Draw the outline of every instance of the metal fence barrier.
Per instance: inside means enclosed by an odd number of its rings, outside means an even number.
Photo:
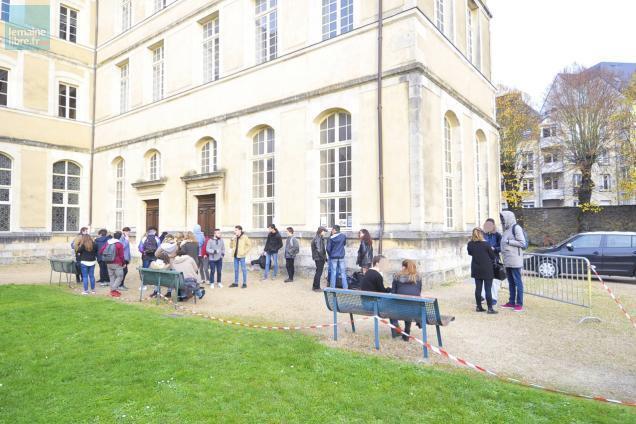
[[[525,294],[541,297],[572,305],[588,308],[588,315],[582,318],[580,323],[588,320],[601,321],[592,315],[592,270],[589,260],[584,257],[526,253],[524,257],[524,266],[522,272],[522,276]]]

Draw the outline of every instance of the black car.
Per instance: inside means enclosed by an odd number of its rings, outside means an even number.
[[[574,256],[587,258],[599,274],[611,276],[636,277],[636,232],[587,232],[575,235],[552,247],[537,249],[534,253],[547,256],[527,257],[524,262],[525,268],[535,271],[542,277],[553,278],[563,274],[577,274],[586,273],[587,271],[581,262],[558,257]]]

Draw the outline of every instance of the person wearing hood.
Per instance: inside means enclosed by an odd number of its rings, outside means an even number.
[[[199,268],[195,260],[189,254],[182,254],[174,258],[173,262],[172,269],[183,274],[184,280],[187,285],[191,283],[193,287],[197,287],[193,291],[200,300],[206,292],[203,290],[199,287],[200,283],[199,276]]]
[[[322,226],[317,229],[315,236],[312,241],[311,245],[312,259],[314,260],[316,267],[316,271],[314,277],[312,291],[321,292],[320,283],[320,279],[321,279],[327,257],[326,256],[326,245],[324,236],[328,230]]]
[[[97,257],[97,262],[99,266],[99,273],[100,277],[97,282],[100,283],[100,286],[109,286],[109,272],[106,263],[102,259],[100,253]],[[100,229],[98,232],[98,236],[95,240],[97,247],[99,253],[107,243],[112,237],[108,235],[108,231],[105,229]]]
[[[266,266],[262,280],[266,280],[268,277],[271,263],[273,260],[274,266],[272,277],[272,281],[276,278],[279,269],[278,264],[278,252],[283,246],[282,238],[278,230],[274,224],[270,224],[268,228],[268,234],[263,253],[266,255]]]
[[[329,259],[330,287],[335,288],[337,276],[339,274],[341,278],[343,289],[347,289],[348,285],[346,271],[345,254],[346,236],[340,232],[340,226],[334,225],[331,232],[331,236],[328,241],[326,249]]]
[[[125,261],[123,278],[121,284],[119,288],[122,290],[128,290],[128,288],[125,284],[125,280],[128,273],[128,265],[131,261],[130,242],[129,238],[129,234],[131,230],[129,227],[124,227],[122,230],[122,236],[120,240],[124,248],[124,257]]]
[[[523,252],[526,247],[526,239],[522,228],[517,223],[514,213],[510,211],[502,211],[500,215],[503,228],[503,232],[501,240],[501,251],[509,285],[509,302],[501,307],[512,309],[517,312],[523,311],[523,297],[524,291],[521,273],[523,266]]]
[[[141,239],[139,244],[138,249],[142,255],[142,268],[149,268],[150,264],[151,263],[156,260],[156,251],[161,243],[160,239],[157,235],[157,229],[153,227],[149,227],[145,236]]]
[[[168,259],[171,267],[174,259],[177,255],[178,251],[178,246],[174,236],[169,234],[164,237],[164,240],[156,251],[155,256],[158,257],[165,255]]]
[[[202,230],[201,225],[197,224],[193,227],[193,232],[198,244],[198,254],[197,263],[203,284],[207,282],[209,278],[208,273],[208,261],[204,261],[205,254],[206,240],[206,235]]]
[[[216,283],[218,288],[222,288],[221,276],[223,260],[225,253],[225,247],[223,239],[221,237],[221,229],[215,229],[213,237],[208,240],[205,248],[209,262],[210,274],[209,278],[210,288],[214,288],[214,278],[216,272]]]
[[[104,253],[111,245],[115,245],[114,260],[106,262],[109,275],[110,285],[110,295],[113,297],[120,297],[121,294],[118,289],[123,279],[123,271],[125,262],[124,255],[124,248],[120,240],[122,236],[122,232],[116,231],[111,239],[108,240],[107,244],[102,247],[99,251],[99,255],[103,258]]]
[[[401,271],[394,275],[392,284],[391,293],[395,294],[413,296],[419,297],[421,295],[422,285],[422,280],[417,271],[416,263],[412,260],[404,260],[402,263],[402,267]],[[410,335],[411,325],[412,321],[404,321],[404,331]],[[391,328],[392,338],[396,338],[400,336],[396,330]],[[390,321],[394,326],[398,327],[398,320],[391,319]],[[402,339],[407,342],[409,341],[409,337],[402,334]],[[422,325],[426,325],[426,323],[419,323]]]

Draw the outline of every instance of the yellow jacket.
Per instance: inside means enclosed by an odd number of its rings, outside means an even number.
[[[231,252],[231,256],[234,257],[235,255],[235,251],[237,251],[236,258],[245,258],[251,248],[251,242],[248,236],[244,232],[240,238],[237,247],[237,240],[236,236],[231,239],[230,248]]]

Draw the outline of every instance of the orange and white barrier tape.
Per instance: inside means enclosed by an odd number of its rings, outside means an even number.
[[[625,308],[613,292],[611,288],[606,285],[606,284],[597,272],[594,265],[591,268],[596,276],[599,280],[603,287],[609,294],[619,308],[627,318],[632,324],[635,329],[636,327],[636,322],[633,317],[629,314]]]
[[[406,333],[398,327],[393,325],[387,320],[374,316],[373,318],[393,329],[399,334],[406,336],[410,339],[415,341],[429,349],[436,354],[440,356],[445,357],[461,365],[476,371],[490,375],[504,381],[510,382],[521,385],[535,388],[551,392],[582,398],[604,402],[635,407],[636,402],[632,401],[624,401],[612,399],[600,396],[592,396],[574,393],[544,386],[539,384],[527,382],[513,378],[500,375],[492,371],[463,359],[452,354],[440,347],[432,345]]]

